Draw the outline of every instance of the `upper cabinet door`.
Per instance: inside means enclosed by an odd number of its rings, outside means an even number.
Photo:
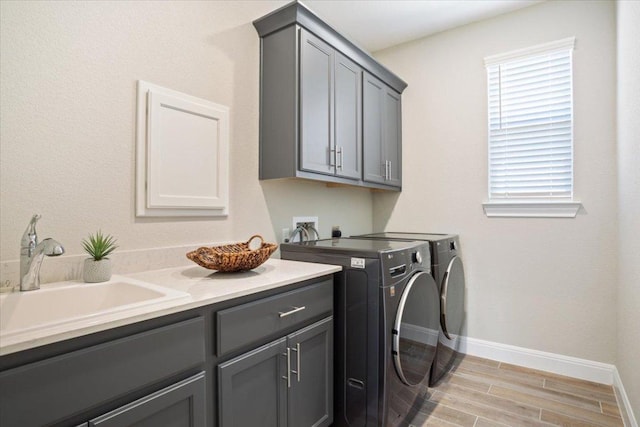
[[[335,155],[332,128],[334,110],[333,105],[333,89],[334,51],[330,46],[311,34],[301,29],[300,34],[300,164],[302,170],[326,174],[333,174],[335,170]]]
[[[364,72],[363,81],[363,129],[364,171],[363,180],[378,183],[385,183],[386,173],[386,159],[383,150],[383,108],[384,84],[374,77]]]
[[[400,187],[401,183],[402,172],[401,167],[402,163],[401,146],[401,98],[400,94],[385,86],[385,93],[383,97],[383,104],[384,114],[383,127],[384,137],[383,135],[385,157],[387,161],[387,184]]]
[[[363,119],[364,181],[384,184],[401,188],[401,95],[374,77],[365,72],[363,79]]]
[[[353,62],[335,51],[335,127],[335,153],[336,175],[360,180],[362,176],[362,132],[361,128],[362,116],[362,69]]]

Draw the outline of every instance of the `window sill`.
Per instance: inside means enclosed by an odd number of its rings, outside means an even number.
[[[580,202],[574,201],[492,201],[483,203],[484,211],[487,217],[528,217],[551,218],[575,218],[582,205]]]

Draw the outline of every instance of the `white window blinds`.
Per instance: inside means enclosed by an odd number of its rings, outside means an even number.
[[[571,199],[573,195],[572,80],[572,51],[574,42],[573,38],[485,59],[488,77],[489,143],[489,196],[490,200],[503,199],[545,199],[549,200]]]

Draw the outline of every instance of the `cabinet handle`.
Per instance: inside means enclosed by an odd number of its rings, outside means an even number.
[[[336,152],[337,156],[336,162],[337,166],[336,167],[341,170],[342,170],[343,166],[343,149],[342,147],[338,147]],[[338,161],[339,159],[339,163]]]
[[[284,378],[287,382],[287,387],[290,388],[291,386],[291,378],[290,376],[291,372],[291,368],[290,353],[291,349],[287,346],[287,352],[282,354],[287,356],[287,375],[282,377],[283,380]]]
[[[287,312],[280,312],[278,313],[280,318],[282,318],[290,315],[303,310],[306,309],[306,306],[299,307],[295,307],[294,305],[294,309]]]
[[[388,169],[387,180],[390,180],[391,178],[391,169],[392,163],[389,159],[388,164]]]
[[[300,343],[296,343],[296,348],[291,348],[291,352],[292,351],[296,352],[297,364],[296,366],[297,370],[292,370],[291,372],[297,375],[297,382],[300,382],[301,378],[301,356]]]
[[[390,161],[386,160],[385,161],[384,179],[387,180],[389,179],[389,162]]]
[[[329,149],[329,166],[332,167],[336,167],[337,159],[337,154],[335,149]]]

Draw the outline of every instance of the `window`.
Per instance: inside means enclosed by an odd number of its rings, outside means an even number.
[[[485,58],[488,82],[488,150],[489,202],[484,204],[487,216],[575,216],[580,205],[573,201],[573,105],[572,82],[572,52],[575,38],[562,40],[517,51]]]

